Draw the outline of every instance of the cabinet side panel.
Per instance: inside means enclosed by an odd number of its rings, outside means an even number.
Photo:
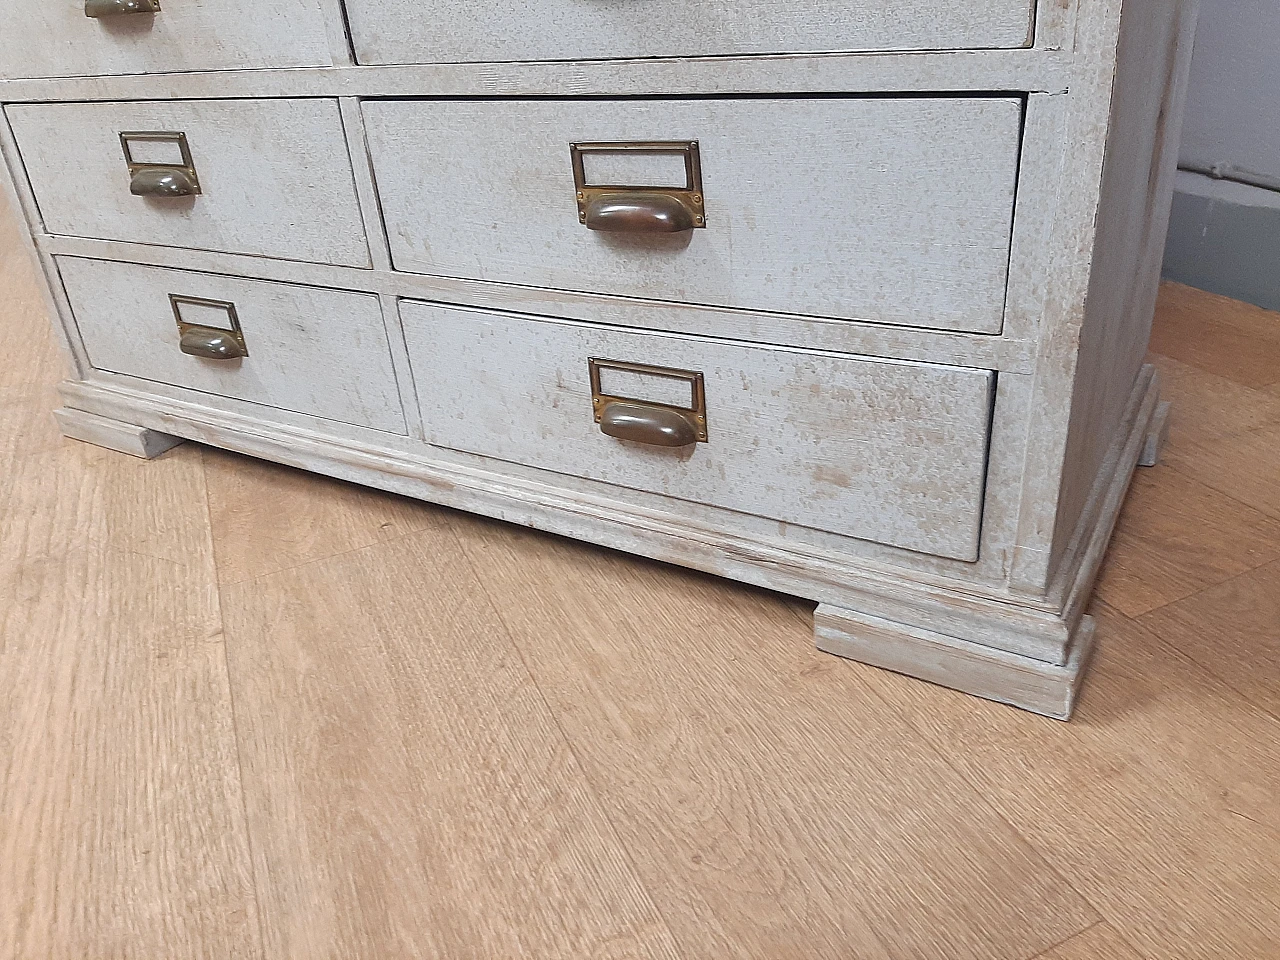
[[[1079,526],[1093,523],[1089,514],[1090,495],[1096,484],[1106,480],[1098,476],[1120,429],[1147,350],[1167,229],[1198,0],[1127,0],[1123,11],[1109,145],[1105,161],[1091,276],[1080,339],[1077,372],[1054,541],[1054,563],[1061,561]]]
[[[10,218],[11,222],[3,225],[0,232],[15,231],[19,244],[29,256],[38,276],[42,302],[47,316],[53,320],[57,341],[61,347],[69,370],[74,378],[81,379],[88,366],[70,311],[65,302],[51,257],[37,249],[36,234],[43,232],[43,225],[7,118],[0,108],[0,219]],[[0,296],[8,291],[0,287]],[[34,324],[41,318],[32,318]]]

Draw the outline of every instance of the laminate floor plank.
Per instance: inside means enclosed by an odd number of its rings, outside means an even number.
[[[5,334],[5,359],[0,365],[0,484],[9,472],[10,466],[19,457],[58,449],[62,440],[51,413],[58,405],[55,384],[65,374],[63,358],[55,342],[36,281],[34,264],[16,244],[6,247],[0,235],[0,328]]]
[[[88,960],[126,958],[258,958],[262,956],[199,455],[148,464],[68,442],[60,454],[23,457],[4,478],[0,533],[0,956],[10,960]]]
[[[1112,927],[1105,923],[1100,923],[1041,955],[1035,960],[1146,960],[1117,933]]]
[[[1151,338],[1151,350],[1249,387],[1265,387],[1280,382],[1280,326],[1275,313],[1225,297],[1166,281],[1162,286]]]
[[[412,538],[377,544],[222,589],[232,674],[268,957],[308,958],[496,958],[633,960],[682,957],[546,705],[447,527],[441,520]]]
[[[1280,422],[1280,390],[1273,392],[1273,388],[1256,389],[1244,386],[1226,377],[1206,372],[1189,364],[1158,354],[1149,356],[1162,375],[1162,397],[1172,402],[1169,439],[1164,451],[1166,463],[1169,454],[1177,454],[1201,444],[1237,435],[1259,427]]]
[[[868,668],[858,675],[931,742],[1067,882],[1082,893],[1114,929],[1144,955],[1165,960],[1280,957],[1280,873],[1275,870],[1280,843],[1280,725],[1150,631],[1098,603],[1098,650],[1072,722],[1063,725]]]
[[[1097,596],[1127,616],[1138,617],[1164,605],[1181,600],[1280,558],[1280,518],[1254,509],[1169,465],[1137,470],[1096,587]]]
[[[195,561],[213,568],[204,487],[201,449],[194,445],[176,448],[152,462],[135,459],[78,441],[60,440],[58,450],[16,459],[0,486],[0,561],[61,556],[68,546],[94,544],[184,565]],[[199,566],[198,588],[216,593],[216,582],[204,584],[204,566]]]
[[[1280,520],[1280,423],[1272,423],[1235,435],[1173,451],[1167,462],[1180,472],[1233,499],[1247,508]]]
[[[1227,581],[1179,602],[1167,605],[1141,618],[1140,622],[1172,646],[1227,683],[1248,700],[1280,721],[1280,562],[1275,562]]]
[[[209,449],[205,457],[212,529],[221,583],[242,582],[397,537],[430,524],[430,509],[422,503],[228,452]]]
[[[473,518],[457,516],[458,535],[647,883],[687,955],[722,958],[1027,958],[1093,923],[1098,915],[927,745],[854,679],[849,663],[817,653],[813,646],[810,605],[671,568]]]

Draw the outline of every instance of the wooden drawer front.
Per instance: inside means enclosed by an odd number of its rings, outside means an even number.
[[[367,102],[367,130],[396,267],[404,271],[654,299],[992,334],[1002,329],[1020,135],[1021,102],[1002,98],[857,99],[716,101]],[[674,234],[637,236],[588,230],[580,220],[570,144],[588,142],[697,142],[707,226]],[[684,180],[684,164],[677,155],[594,155],[586,176],[635,186]]]
[[[913,50],[1020,47],[1029,44],[1034,0],[882,0],[833,4],[807,0],[752,0],[648,0],[644,2],[595,2],[580,0],[543,0],[531,5],[498,0],[347,0],[346,7],[358,60],[363,63],[611,59],[767,53],[876,50]]]
[[[10,105],[8,114],[46,226],[49,233],[212,250],[365,267],[370,262],[338,106],[333,100],[207,101]],[[200,195],[159,199],[131,194],[132,177],[121,141],[121,133],[183,133],[199,184]],[[134,141],[134,157],[165,163],[179,163],[179,144]]]
[[[401,310],[428,439],[437,445],[955,559],[976,560],[994,376],[990,371],[845,357],[671,335],[631,332],[567,321],[541,320],[406,301]],[[701,373],[704,386],[707,441],[674,449],[607,437],[594,419],[590,358]],[[688,381],[606,368],[600,378],[603,392],[649,403],[690,406]]]
[[[0,15],[0,76],[8,78],[137,74],[222,69],[331,65],[331,59],[325,13],[319,0],[162,0],[160,12],[112,15],[108,5],[98,4],[102,18],[87,17],[85,0],[7,0]]]
[[[407,432],[379,301],[376,296],[179,271],[133,264],[59,257],[60,272],[89,358],[94,368],[399,434]],[[189,302],[200,300],[232,305],[248,356],[237,359],[210,360],[183,352],[177,316],[196,326],[229,331],[234,325],[225,306]],[[179,298],[176,313],[171,297]]]

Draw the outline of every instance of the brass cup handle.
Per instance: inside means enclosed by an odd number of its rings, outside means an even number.
[[[698,430],[690,416],[672,408],[627,401],[614,401],[605,405],[600,417],[600,428],[603,433],[614,438],[663,447],[681,447],[696,443],[698,439]]]
[[[179,167],[150,166],[139,169],[132,175],[130,183],[130,193],[136,196],[167,198],[194,196],[200,193],[200,188],[187,169]]]
[[[94,19],[102,19],[125,15],[144,14],[154,14],[160,11],[160,0],[85,0],[84,7],[85,16]]]
[[[188,328],[182,333],[180,341],[180,350],[185,354],[210,360],[227,361],[245,357],[247,354],[241,342],[230,331],[193,326]]]
[[[693,214],[681,201],[672,195],[659,192],[629,192],[603,194],[591,200],[586,207],[585,224],[589,229],[598,231],[639,234],[658,234],[677,233],[695,229]]]

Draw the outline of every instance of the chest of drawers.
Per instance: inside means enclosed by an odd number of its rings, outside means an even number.
[[[57,415],[66,435],[148,458],[187,438],[770,587],[814,600],[819,648],[1057,717],[1068,717],[1094,641],[1086,603],[1133,469],[1155,458],[1168,410],[1145,355],[1167,220],[1196,0],[873,0],[855,4],[546,0],[526,4],[344,0],[59,0],[0,12],[0,142],[14,205],[24,213],[71,367]]]

